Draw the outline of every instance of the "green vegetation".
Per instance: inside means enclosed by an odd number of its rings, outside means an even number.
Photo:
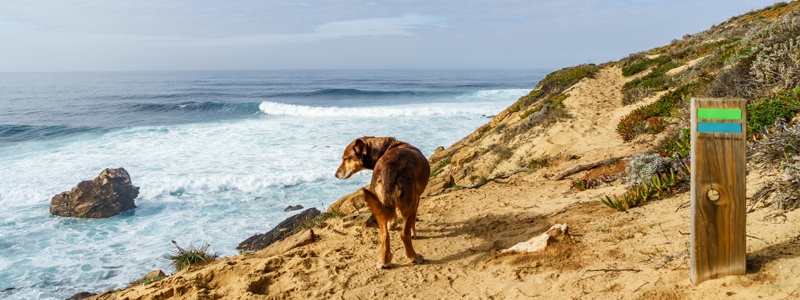
[[[554,157],[548,155],[544,155],[527,160],[520,160],[518,165],[522,168],[527,168],[535,170],[549,166],[553,161],[555,161]]]
[[[511,112],[517,112],[525,109],[534,103],[544,98],[559,94],[579,81],[584,78],[591,77],[601,68],[594,64],[584,64],[566,68],[550,73],[541,81],[537,85],[529,94],[520,98],[515,104],[511,106]]]
[[[207,243],[200,247],[190,246],[185,249],[181,248],[173,239],[172,243],[176,246],[177,250],[169,255],[168,259],[171,261],[170,263],[176,271],[180,271],[192,266],[203,265],[215,260],[219,257],[217,254],[208,252],[209,245]]]
[[[600,183],[595,179],[585,179],[581,180],[572,180],[570,189],[574,189],[578,191],[583,191],[594,188]]]
[[[689,128],[684,128],[679,131],[675,131],[666,138],[657,148],[660,155],[666,157],[673,157],[676,153],[682,158],[688,158],[691,147],[690,139],[691,137],[691,132]]]
[[[632,186],[626,193],[621,196],[614,196],[612,197],[606,196],[600,201],[605,205],[620,211],[625,211],[631,207],[638,206],[650,200],[671,195],[679,189],[681,184],[688,181],[688,172],[680,172],[677,174],[671,169],[669,174],[652,174],[650,182],[644,182],[641,184]]]
[[[512,157],[513,155],[513,150],[509,147],[505,145],[501,144],[496,144],[491,148],[493,153],[495,153],[497,156],[498,161],[506,160]]]
[[[663,118],[671,115],[673,111],[680,107],[686,106],[687,102],[695,92],[697,88],[701,86],[699,83],[690,83],[663,96],[655,102],[649,105],[641,107],[633,111],[621,119],[617,126],[616,131],[625,141],[630,141],[638,135],[642,133],[661,133],[666,127]]]
[[[446,159],[442,161],[432,170],[430,174],[430,178],[431,178],[438,174],[438,172],[444,168],[446,166],[450,164],[452,160],[452,156],[451,156]]]
[[[773,98],[761,98],[748,102],[747,119],[747,131],[748,135],[756,135],[761,127],[772,127],[777,118],[783,118],[787,120],[791,120],[793,116],[800,112],[800,87],[793,90],[784,90],[779,92]]]
[[[130,281],[126,288],[136,286],[143,285],[141,286],[146,286],[152,283],[157,282],[167,277],[163,276],[160,276],[159,274],[159,276],[148,278],[141,278]]]

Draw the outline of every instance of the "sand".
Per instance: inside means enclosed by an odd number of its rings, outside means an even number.
[[[800,299],[800,241],[800,211],[786,213],[787,221],[762,219],[769,208],[759,208],[747,217],[748,271],[746,275],[725,277],[695,285],[689,281],[689,193],[682,193],[622,212],[605,207],[600,201],[601,196],[622,194],[626,184],[620,180],[584,191],[570,190],[571,180],[550,180],[554,175],[580,164],[645,151],[661,137],[649,135],[624,143],[613,131],[619,119],[637,107],[655,101],[656,95],[629,106],[622,106],[621,86],[627,81],[617,67],[606,67],[596,75],[573,86],[565,103],[573,117],[554,124],[539,134],[524,137],[526,149],[515,148],[515,155],[561,154],[562,159],[532,173],[519,173],[499,182],[491,182],[476,189],[464,189],[424,199],[420,204],[415,249],[427,258],[424,264],[414,265],[404,258],[398,230],[392,232],[393,267],[382,271],[375,267],[379,245],[377,228],[345,227],[341,219],[330,219],[323,228],[314,228],[318,241],[277,256],[267,256],[257,253],[228,257],[192,271],[184,271],[152,284],[101,295],[95,299],[365,299],[388,298],[454,299]],[[500,251],[546,231],[550,226],[563,223],[569,225],[569,237],[560,239],[542,253],[499,255]],[[778,174],[753,171],[748,174],[748,190],[751,195],[764,181]],[[620,168],[608,167],[606,173],[618,172]],[[576,179],[588,175],[581,172],[570,177]],[[514,169],[513,163],[497,168]]]

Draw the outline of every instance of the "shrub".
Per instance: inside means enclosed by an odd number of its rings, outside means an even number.
[[[743,59],[738,66],[728,69],[723,70],[709,85],[708,95],[712,97],[724,98],[727,97],[735,98],[754,99],[761,91],[757,81],[750,73],[750,64],[753,59]]]
[[[550,165],[554,161],[554,157],[546,155],[537,157],[526,160],[521,159],[518,165],[522,168],[528,168],[534,170],[546,167]]]
[[[171,261],[171,264],[176,271],[180,271],[193,266],[206,264],[217,259],[218,255],[215,253],[208,253],[209,244],[206,244],[200,247],[190,246],[185,249],[181,248],[173,239],[172,242],[178,250],[169,255],[168,259]]]
[[[607,206],[620,211],[624,211],[631,207],[637,206],[642,204],[649,200],[670,195],[680,190],[688,180],[689,174],[683,170],[676,172],[670,168],[669,173],[651,175],[646,181],[643,181],[639,184],[631,186],[623,195],[610,197],[608,196],[601,198],[601,202]]]
[[[662,119],[656,120],[652,118],[664,117],[668,117],[674,109],[680,106],[694,94],[696,89],[702,86],[698,83],[690,83],[663,96],[653,103],[639,108],[633,111],[621,119],[617,126],[616,131],[624,141],[628,141],[645,132],[656,133],[662,132],[665,126]]]
[[[430,174],[430,178],[431,178],[438,174],[438,172],[444,168],[446,166],[450,164],[452,160],[452,156],[451,156],[446,159],[442,161],[432,170]]]
[[[774,89],[791,89],[800,86],[800,36],[796,39],[790,39],[786,42],[776,44],[771,47],[765,49],[757,54],[756,58],[751,67],[751,73],[757,82]]]
[[[513,150],[509,147],[505,145],[501,144],[497,144],[492,148],[492,152],[496,154],[498,158],[498,160],[506,160],[512,157],[513,155]]]
[[[626,170],[628,185],[631,186],[640,185],[649,180],[652,176],[668,172],[670,169],[670,159],[662,157],[657,154],[642,154],[640,155],[635,155],[628,164]]]
[[[674,157],[675,154],[677,154],[682,158],[688,158],[691,146],[691,132],[689,128],[684,128],[679,131],[675,131],[669,136],[657,147],[661,156],[668,157]]]
[[[538,83],[536,87],[527,95],[520,98],[516,103],[511,106],[510,112],[517,112],[525,109],[532,104],[546,97],[558,94],[562,92],[584,78],[591,77],[601,68],[594,64],[584,64],[566,68],[551,73]]]
[[[778,118],[783,118],[789,120],[800,112],[800,88],[793,90],[785,90],[778,92],[773,98],[761,98],[748,102],[747,119],[747,131],[748,135],[757,134],[760,128],[772,126]]]
[[[158,276],[152,277],[145,277],[133,280],[129,282],[126,288],[137,286],[141,285],[146,286],[155,282],[157,282],[167,277],[159,275]]]

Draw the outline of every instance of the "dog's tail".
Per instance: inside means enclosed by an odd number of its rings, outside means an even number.
[[[387,208],[378,198],[374,193],[365,188],[361,188],[364,194],[364,198],[372,213],[376,218],[378,220],[394,220],[396,212],[394,208]]]

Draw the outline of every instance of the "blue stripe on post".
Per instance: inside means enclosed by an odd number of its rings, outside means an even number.
[[[702,133],[723,133],[742,134],[742,123],[730,123],[708,122],[698,122],[697,132]]]

